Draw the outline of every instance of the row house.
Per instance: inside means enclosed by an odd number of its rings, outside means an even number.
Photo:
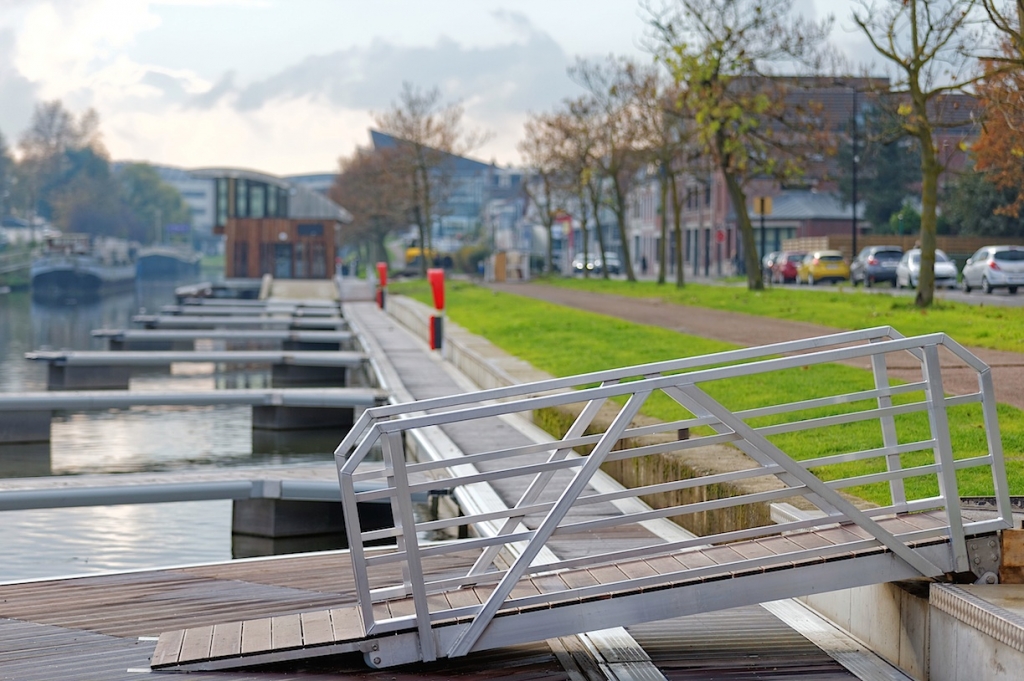
[[[836,155],[811,155],[803,176],[787,184],[768,177],[750,179],[744,187],[758,251],[769,252],[782,249],[786,239],[835,236],[846,243],[873,230],[863,219],[863,200],[856,208],[838,198],[836,178],[842,173],[857,173],[857,155],[853,155],[853,168],[839,168]],[[679,216],[682,229],[682,266],[694,276],[720,276],[742,272],[743,259],[737,219],[721,172],[714,171],[678,178],[678,191],[684,202]],[[883,93],[889,84],[885,78],[849,78],[842,81],[819,79],[786,79],[793,84],[785,99],[794,106],[815,111],[822,129],[835,132],[836,144],[852,145],[859,129],[858,149],[863,147],[863,132],[867,116],[880,100],[897,96]],[[628,227],[634,270],[641,274],[646,261],[649,274],[657,274],[661,248],[660,174],[654,168],[643,169],[630,196],[631,207]],[[940,122],[934,139],[941,163],[947,168],[939,186],[968,163],[968,147],[979,131],[975,119],[976,99],[965,95],[948,95],[935,103],[936,119]],[[676,270],[672,207],[670,197],[667,208],[667,268],[673,276]],[[770,197],[772,210],[762,217],[755,212],[756,197]]]

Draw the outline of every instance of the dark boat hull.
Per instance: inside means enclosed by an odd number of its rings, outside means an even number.
[[[165,254],[140,254],[137,261],[138,278],[180,278],[198,276],[200,272],[200,257],[182,257]]]

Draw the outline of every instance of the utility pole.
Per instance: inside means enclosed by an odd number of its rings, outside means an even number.
[[[853,147],[852,162],[852,247],[851,260],[857,257],[858,251],[857,249],[858,201],[857,169],[859,161],[858,138],[858,125],[857,121],[858,111],[857,89],[855,85],[852,89],[853,104],[852,121],[852,143]]]

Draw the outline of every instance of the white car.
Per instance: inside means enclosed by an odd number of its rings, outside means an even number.
[[[896,268],[896,280],[895,285],[897,289],[905,287],[917,289],[919,280],[921,261],[921,251],[918,247],[904,253]],[[958,273],[955,263],[949,259],[943,251],[936,249],[935,254],[934,276],[936,288],[955,288],[957,284],[957,277]]]
[[[1016,294],[1018,286],[1024,286],[1024,247],[1010,245],[984,246],[966,261],[962,275],[961,288],[968,293],[975,288],[980,288],[986,293],[990,293],[997,288],[1006,288],[1010,294]]]

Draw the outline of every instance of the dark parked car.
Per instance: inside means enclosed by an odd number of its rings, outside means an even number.
[[[854,286],[863,283],[866,287],[870,287],[879,282],[888,282],[891,286],[895,286],[896,280],[896,268],[903,254],[902,248],[896,246],[881,245],[867,247],[862,250],[850,265],[850,273],[851,281]]]

